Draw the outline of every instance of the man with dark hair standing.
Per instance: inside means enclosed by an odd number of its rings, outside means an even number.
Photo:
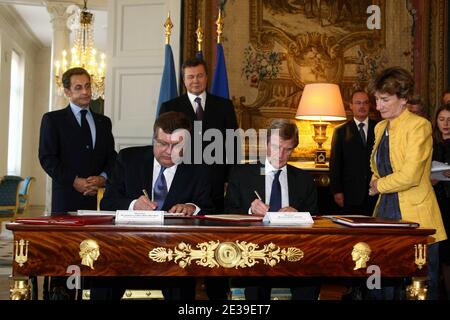
[[[103,187],[113,168],[116,156],[111,120],[107,117],[93,112],[89,107],[91,100],[91,79],[89,73],[84,68],[71,68],[64,73],[62,77],[64,91],[70,102],[66,108],[44,114],[41,123],[39,149],[39,159],[42,167],[52,179],[52,202],[51,209],[52,213],[64,213],[81,209],[88,209],[95,210],[97,205],[96,197],[98,188]],[[58,298],[68,298],[65,291]],[[55,296],[53,291],[51,295]]]
[[[371,176],[369,161],[374,142],[374,129],[376,122],[368,118],[370,107],[370,102],[368,94],[360,89],[352,93],[350,107],[353,113],[353,119],[335,128],[332,141],[330,160],[330,187],[336,203],[342,209],[342,213],[371,215],[376,202],[376,197],[372,197],[368,196],[369,185]]]
[[[215,129],[219,130],[223,138],[223,155],[218,163],[213,164],[212,169],[214,179],[212,183],[213,200],[217,213],[222,213],[223,209],[223,202],[224,186],[227,180],[226,152],[225,148],[226,142],[225,138],[227,129],[232,129],[234,130],[238,128],[234,107],[230,100],[220,97],[212,95],[206,92],[208,79],[206,63],[200,59],[197,58],[185,61],[182,67],[182,75],[185,86],[187,90],[186,94],[166,102],[161,105],[160,114],[170,111],[175,111],[184,113],[193,123],[200,120],[202,127],[202,132],[194,132],[194,135],[201,135],[206,131],[210,129]],[[207,144],[205,141],[201,149],[203,151]],[[214,159],[218,157],[213,154]],[[195,145],[195,136],[193,140]]]
[[[211,167],[212,180],[211,190],[213,203],[215,208],[215,213],[223,213],[224,205],[224,195],[228,178],[227,154],[226,145],[231,141],[226,141],[226,130],[231,129],[236,130],[238,127],[234,106],[230,100],[207,93],[207,83],[208,79],[206,63],[202,59],[194,58],[184,62],[182,66],[182,76],[187,92],[187,93],[164,103],[161,105],[160,114],[161,115],[169,111],[175,111],[184,113],[193,123],[195,129],[195,122],[201,123],[202,130],[194,131],[193,144],[193,156],[195,161],[195,154],[197,150],[203,150],[207,146],[206,142],[199,146],[195,145],[196,141],[195,136],[199,137],[203,137],[203,133],[210,129],[215,129],[219,130],[223,138],[222,156],[219,163],[214,163]],[[209,283],[210,279],[206,278],[206,290],[210,299],[227,299],[226,295],[222,294],[228,290],[225,279],[214,278],[213,283]],[[217,158],[214,152],[213,159]],[[203,156],[201,161],[204,162]]]

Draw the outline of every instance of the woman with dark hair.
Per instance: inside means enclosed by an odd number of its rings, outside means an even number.
[[[450,103],[437,108],[433,122],[433,138],[434,142],[433,147],[433,160],[445,163],[450,164]],[[444,181],[432,180],[435,192],[439,205],[446,231],[450,232],[450,181]],[[445,290],[447,295],[447,299],[450,298],[450,243],[448,239],[439,244],[439,255],[440,263],[445,284]],[[450,170],[443,173],[446,177],[450,178]]]
[[[438,204],[431,183],[430,178],[432,155],[432,129],[429,121],[408,111],[406,105],[413,93],[414,87],[414,80],[409,72],[399,67],[393,67],[385,70],[378,75],[371,85],[371,90],[374,94],[376,101],[376,108],[384,119],[375,126],[375,142],[371,157],[371,166],[373,173],[372,180],[370,184],[369,195],[381,194],[373,215],[381,218],[410,220],[419,223],[421,227],[435,229],[436,233],[432,235],[433,241],[428,244],[428,255],[429,259],[428,268],[429,284],[428,299],[438,299],[438,276],[439,272],[438,249],[438,242],[447,239]],[[385,290],[376,298],[389,299],[394,298],[394,289],[390,290]]]

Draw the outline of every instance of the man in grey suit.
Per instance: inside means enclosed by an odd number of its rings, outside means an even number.
[[[267,156],[263,164],[250,164],[236,165],[230,173],[227,193],[225,199],[225,212],[230,213],[250,214],[264,216],[268,211],[291,212],[301,211],[316,214],[318,210],[317,203],[317,191],[312,177],[306,172],[287,164],[292,152],[298,144],[298,130],[295,124],[285,119],[273,120],[267,133]],[[293,300],[317,299],[318,288],[313,282],[309,285],[307,281],[294,278],[279,278],[275,279],[257,278],[244,278],[246,300],[270,300],[271,287],[290,287]],[[257,198],[256,191],[261,198]]]
[[[368,192],[371,175],[371,171],[369,161],[374,143],[374,129],[376,121],[369,119],[370,102],[368,94],[360,89],[352,93],[350,107],[353,113],[353,119],[335,128],[332,141],[330,160],[330,188],[336,203],[341,209],[342,213],[371,215],[377,199],[377,197],[369,197]]]

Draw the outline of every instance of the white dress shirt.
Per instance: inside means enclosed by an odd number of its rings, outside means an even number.
[[[196,113],[197,105],[197,104],[194,100],[198,97],[202,98],[201,99],[201,104],[203,111],[205,111],[206,97],[206,91],[204,91],[204,92],[197,96],[192,94],[188,92],[187,94],[193,108],[194,113]]]
[[[171,186],[176,172],[177,170],[178,164],[176,164],[171,167],[166,168],[163,173],[164,176],[166,181],[167,187],[167,191],[169,192]],[[159,162],[154,157],[153,163],[154,163],[153,167],[152,192],[152,201],[154,198],[154,189],[155,184],[160,172],[161,168],[161,166]],[[133,210],[134,208],[134,204],[136,203],[137,199],[135,199],[130,203],[129,210]],[[196,209],[193,215],[197,215],[200,210],[198,206],[193,203],[186,203],[189,204],[195,205]]]
[[[363,128],[363,130],[365,134],[366,142],[367,140],[368,130],[369,118],[367,117],[364,121],[360,121],[355,118],[354,119],[355,122],[358,130],[359,132],[359,125],[360,123],[364,123],[365,124]]]
[[[287,165],[279,169],[275,169],[271,164],[269,160],[266,157],[265,164],[265,202],[268,206],[270,202],[270,197],[272,189],[272,186],[275,174],[281,169],[282,170],[279,176],[279,180],[281,187],[281,206],[282,208],[290,206],[289,205],[288,181],[287,176]],[[251,207],[247,213],[252,214]]]

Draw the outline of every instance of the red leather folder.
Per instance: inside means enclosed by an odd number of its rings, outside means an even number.
[[[16,218],[15,222],[24,224],[39,225],[57,225],[80,226],[98,224],[106,223],[107,222],[111,222],[114,218],[114,216],[105,216],[48,216],[28,218]]]

